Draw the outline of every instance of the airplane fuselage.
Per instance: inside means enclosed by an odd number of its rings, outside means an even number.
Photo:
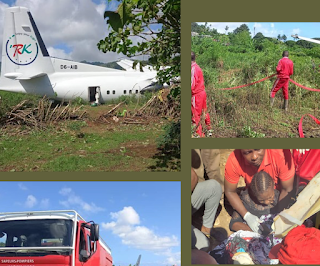
[[[57,72],[29,80],[13,80],[5,78],[0,78],[0,90],[14,92],[29,93],[48,97],[54,99],[68,101],[79,97],[86,101],[94,101],[93,95],[94,96],[98,87],[100,91],[100,102],[103,103],[109,100],[117,98],[122,95],[139,95],[142,88],[146,87],[150,84],[150,80],[143,79],[139,80],[137,73],[121,71],[119,72],[104,72],[100,73],[88,72],[79,72],[66,74]],[[153,79],[152,75],[150,75],[150,79]]]
[[[152,70],[147,70],[143,72],[135,71],[126,71],[108,68],[55,58],[50,57],[30,12],[25,7],[13,7],[7,9],[5,13],[5,18],[3,39],[0,90],[36,94],[42,96],[63,101],[67,101],[75,99],[79,97],[85,101],[102,103],[123,95],[139,95],[142,90],[148,90],[159,87],[156,83],[156,78],[157,72]],[[129,60],[124,60],[125,66],[129,66],[133,62]]]

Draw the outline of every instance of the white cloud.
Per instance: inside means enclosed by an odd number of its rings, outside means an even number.
[[[51,57],[54,57],[63,59],[67,59],[71,60],[71,58],[70,54],[68,54],[62,49],[56,49],[52,47],[47,47],[47,49]]]
[[[35,0],[29,1],[21,0],[17,0],[12,6],[18,5],[26,7],[30,10],[51,57],[52,56],[79,61],[85,60],[90,61],[97,61],[106,62],[113,61],[123,56],[113,52],[109,52],[105,54],[99,51],[97,47],[98,42],[106,37],[108,32],[107,25],[104,19],[103,14],[107,7],[107,0],[102,0],[97,4],[90,0],[46,0],[44,7],[43,0]],[[0,50],[2,50],[2,39],[4,10],[9,6],[0,2]]]
[[[97,11],[102,17],[104,16],[104,12],[105,12],[107,7],[106,2],[107,1],[100,1],[102,2],[95,7]]]
[[[35,197],[32,195],[28,195],[28,196],[24,204],[27,208],[32,208],[37,204],[37,200],[36,197]]]
[[[60,195],[67,197],[67,199],[65,200],[59,201],[60,204],[67,208],[74,207],[80,207],[83,211],[87,212],[96,213],[104,210],[105,209],[98,206],[94,203],[88,203],[81,199],[81,197],[77,196],[74,191],[70,188],[62,188],[59,192]]]
[[[274,23],[271,23],[270,27],[271,25],[271,28],[274,28],[275,24],[274,26]]]
[[[171,265],[176,264],[180,264],[180,253],[171,253],[171,248],[181,245],[177,237],[173,235],[171,236],[161,236],[157,234],[150,229],[144,226],[140,226],[140,219],[139,214],[135,211],[133,207],[129,206],[130,207],[124,207],[121,211],[114,213],[109,213],[113,221],[106,223],[102,223],[102,228],[113,231],[111,232],[118,236],[122,239],[122,243],[129,246],[139,249],[150,251],[158,255],[166,256],[167,260]],[[170,263],[174,261],[174,264]]]
[[[166,252],[166,257],[167,257],[163,264],[168,265],[181,265],[181,252],[177,252],[173,253],[172,252],[168,252],[167,254]]]
[[[19,189],[24,190],[28,190],[28,188],[22,183],[18,183],[18,185]]]
[[[59,191],[59,194],[64,195],[64,196],[69,195],[72,191],[72,189],[70,188],[65,188],[67,187],[63,188]]]
[[[140,219],[138,213],[130,206],[128,207],[124,207],[124,209],[116,213],[112,213],[110,214],[112,218],[112,219],[117,220],[117,224],[124,225],[129,224],[131,225],[140,224]]]

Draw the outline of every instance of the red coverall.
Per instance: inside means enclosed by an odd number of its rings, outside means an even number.
[[[270,96],[272,98],[274,98],[277,91],[282,88],[283,92],[284,99],[288,100],[289,96],[288,91],[289,78],[293,73],[293,62],[287,57],[283,57],[283,58],[279,60],[276,70],[278,74],[278,76],[274,83],[273,87],[271,91]]]
[[[200,137],[204,137],[202,130],[201,124],[200,124],[199,124],[201,117],[202,112],[205,112],[205,124],[207,125],[207,129],[210,129],[210,116],[208,112],[207,114],[207,99],[205,90],[203,74],[201,68],[195,63],[197,62],[192,62],[191,67],[191,88],[192,96],[191,103],[192,119],[192,123],[196,125],[199,125],[196,132]]]
[[[292,153],[296,171],[296,174],[299,179],[299,186],[306,186],[317,173],[320,172],[320,149],[310,149],[309,151],[305,151],[305,155],[301,153],[295,149],[294,148]]]

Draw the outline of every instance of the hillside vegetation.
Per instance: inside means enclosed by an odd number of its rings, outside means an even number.
[[[196,61],[203,70],[207,94],[208,107],[214,131],[213,137],[298,137],[298,126],[300,118],[305,114],[311,114],[320,119],[318,104],[320,99],[320,92],[308,91],[289,82],[289,111],[285,113],[282,107],[283,101],[282,90],[278,91],[272,110],[269,104],[269,96],[275,77],[248,87],[232,90],[221,90],[221,88],[228,88],[250,83],[259,80],[275,73],[276,66],[284,50],[289,50],[289,57],[294,63],[294,75],[290,77],[295,81],[307,87],[314,88],[320,88],[320,45],[301,40],[297,41],[288,40],[285,35],[274,38],[265,37],[262,33],[258,33],[252,38],[248,27],[244,24],[228,34],[220,34],[214,29],[210,29],[204,25],[192,24],[192,30],[200,35],[192,37],[192,49],[197,55]],[[306,118],[302,125],[306,137],[320,137],[320,126],[316,125],[311,119]]]

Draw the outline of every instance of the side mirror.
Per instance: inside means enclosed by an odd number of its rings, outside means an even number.
[[[86,250],[85,251],[84,249],[80,251],[80,261],[85,262],[88,260],[89,256]]]
[[[93,241],[98,241],[99,239],[99,225],[97,224],[91,224],[90,233],[90,240]]]

